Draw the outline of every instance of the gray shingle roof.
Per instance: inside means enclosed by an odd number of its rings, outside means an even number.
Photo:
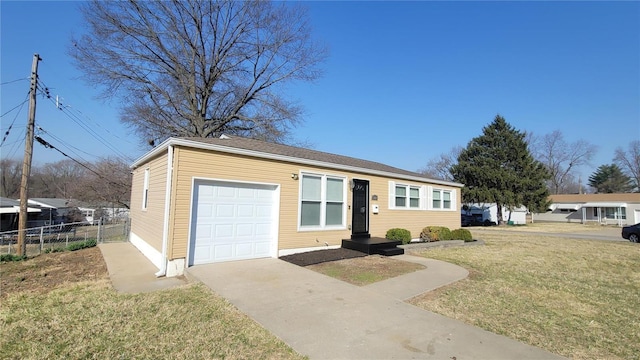
[[[402,175],[418,177],[431,180],[423,175],[418,173],[401,169],[376,162],[328,153],[309,149],[279,144],[266,142],[258,140],[232,136],[228,138],[210,138],[182,137],[180,139],[222,146],[254,151],[271,154],[296,158],[324,162],[339,165],[354,167],[379,171]]]

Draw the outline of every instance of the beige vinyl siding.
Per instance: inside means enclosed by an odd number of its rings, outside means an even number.
[[[413,238],[418,238],[422,229],[427,226],[433,225],[444,226],[454,229],[460,228],[461,224],[460,207],[461,188],[457,188],[405,180],[398,180],[394,178],[352,174],[357,178],[365,179],[370,181],[370,208],[376,204],[379,206],[379,214],[370,213],[370,235],[376,237],[385,237],[387,230],[394,228],[403,228],[409,230]],[[447,211],[437,210],[395,209],[389,209],[389,201],[394,202],[395,199],[389,199],[389,181],[395,181],[405,185],[416,186],[421,186],[426,185],[445,190],[451,190],[455,192],[455,209]],[[372,195],[377,195],[378,201],[372,200]]]
[[[194,178],[275,184],[280,185],[279,240],[278,248],[283,249],[318,246],[327,242],[331,245],[340,245],[342,239],[350,236],[350,230],[307,232],[298,232],[297,228],[298,218],[298,202],[299,180],[292,180],[291,175],[302,170],[341,176],[349,176],[346,172],[308,167],[301,167],[300,165],[281,161],[258,159],[242,156],[218,153],[213,153],[209,151],[189,148],[176,148],[174,161],[175,185],[176,191],[173,208],[175,221],[171,229],[172,242],[169,255],[171,259],[186,257],[190,223],[192,188]],[[346,219],[350,223],[350,216]]]
[[[460,228],[460,189],[446,186],[436,186],[443,189],[453,189],[456,193],[456,211],[408,211],[388,209],[389,194],[388,185],[393,178],[357,174],[343,171],[274,160],[260,159],[239,155],[219,153],[194,148],[176,147],[174,151],[174,176],[170,233],[169,240],[169,259],[186,258],[189,238],[193,178],[276,184],[280,186],[280,200],[278,250],[311,247],[326,245],[340,245],[342,240],[350,237],[351,231],[348,227],[351,222],[352,214],[351,210],[352,194],[349,187],[347,198],[346,228],[342,230],[320,231],[298,231],[298,201],[300,180],[291,179],[292,173],[308,172],[346,177],[347,182],[353,178],[370,180],[370,195],[377,195],[378,201],[372,201],[370,196],[370,205],[379,204],[380,214],[370,214],[370,232],[372,236],[384,237],[388,228],[399,227],[409,229],[414,237],[418,237],[422,228],[429,225],[441,225],[456,228]],[[427,183],[402,181],[406,183],[420,185],[432,185]]]
[[[167,165],[167,156],[165,152],[163,155],[155,158],[149,162],[133,171],[132,187],[130,211],[131,213],[131,231],[157,250],[162,252],[162,237],[163,227],[166,184]],[[149,182],[147,202],[147,208],[143,210],[143,196],[145,169],[149,169]]]

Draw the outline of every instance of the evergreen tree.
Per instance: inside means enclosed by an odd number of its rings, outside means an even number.
[[[631,178],[625,175],[619,167],[615,164],[606,165],[606,164],[598,167],[596,171],[589,177],[588,185],[596,189],[596,193],[617,193],[630,192],[633,188]]]
[[[498,223],[503,223],[502,207],[512,208],[523,205],[532,210],[546,209],[548,192],[545,181],[550,177],[543,164],[533,158],[525,140],[525,134],[515,129],[501,116],[497,115],[491,124],[483,128],[483,134],[471,140],[467,146],[459,155],[458,162],[451,169],[455,181],[465,184],[463,191],[463,201],[469,203],[496,203],[498,211]]]

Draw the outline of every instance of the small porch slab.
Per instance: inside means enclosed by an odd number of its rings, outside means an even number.
[[[374,254],[378,254],[386,256],[399,255],[404,254],[404,249],[396,247],[403,243],[400,241],[390,240],[385,238],[373,237],[368,238],[354,239],[342,239],[342,247],[348,249],[359,251],[369,255]]]

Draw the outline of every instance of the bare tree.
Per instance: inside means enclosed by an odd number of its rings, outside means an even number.
[[[451,173],[451,167],[458,162],[457,160],[463,148],[459,146],[455,146],[447,153],[441,153],[438,157],[430,159],[425,167],[419,170],[420,173],[435,179],[453,181],[453,176]]]
[[[531,141],[530,146],[537,160],[543,163],[551,175],[548,186],[552,194],[557,194],[569,192],[568,185],[575,181],[575,171],[581,166],[588,164],[593,157],[596,151],[596,146],[584,140],[580,140],[570,143],[565,140],[561,131],[557,130]]]
[[[100,160],[91,166],[93,171],[87,172],[87,174],[83,179],[77,193],[76,197],[85,201],[94,203],[96,205],[114,205],[121,207],[129,208],[131,189],[131,178],[130,169],[127,162],[119,158],[105,158]]]
[[[283,141],[300,119],[302,109],[281,93],[293,81],[313,81],[321,75],[319,67],[326,57],[326,49],[312,40],[306,10],[298,4],[257,1],[197,0],[147,1],[130,0],[126,1],[92,1],[81,7],[89,30],[85,35],[73,40],[69,52],[90,83],[103,85],[105,98],[120,97],[123,101],[121,121],[131,127],[145,140],[161,140],[169,136],[212,137],[224,133],[246,136],[272,141]]]
[[[640,140],[631,141],[626,152],[622,147],[619,147],[615,150],[614,163],[618,165],[626,175],[632,179],[636,192],[640,192]]]
[[[31,191],[32,197],[53,197],[67,199],[75,197],[80,180],[86,175],[86,169],[73,160],[66,159],[52,163],[48,163],[38,167],[34,168],[32,175],[32,182]]]
[[[14,198],[18,198],[20,193],[20,186],[22,170],[22,162],[15,159],[0,159],[0,178],[1,183],[0,192],[0,197]]]

